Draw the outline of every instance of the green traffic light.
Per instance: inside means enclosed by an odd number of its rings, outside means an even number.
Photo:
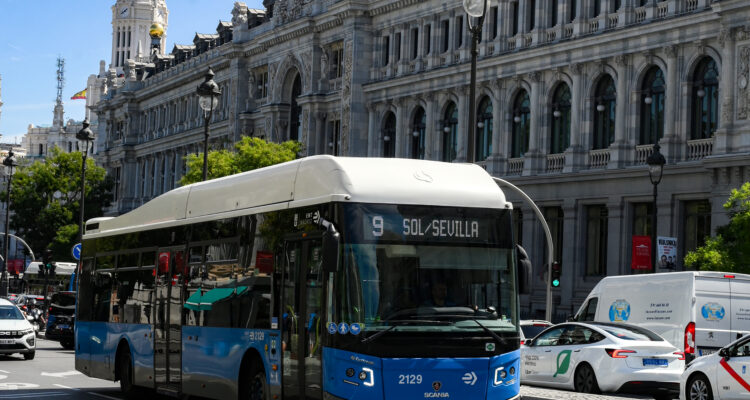
[[[553,279],[552,282],[552,286],[555,287],[559,287],[560,283],[559,279]]]

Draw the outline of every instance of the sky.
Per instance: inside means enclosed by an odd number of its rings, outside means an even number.
[[[65,119],[83,120],[85,100],[69,100],[74,94],[84,89],[89,75],[98,73],[100,59],[110,65],[112,34],[111,9],[116,0],[72,0],[56,1],[0,0],[0,74],[2,78],[0,99],[4,104],[0,111],[0,141],[21,143],[22,136],[26,133],[28,125],[47,126],[52,124],[54,103],[56,98],[56,81],[57,57],[65,58],[65,85],[63,91]],[[231,21],[231,13],[235,0],[166,0],[169,16],[166,51],[170,52],[174,44],[190,44],[196,32],[203,33],[214,33],[219,20]],[[263,9],[262,0],[245,0],[248,7]]]

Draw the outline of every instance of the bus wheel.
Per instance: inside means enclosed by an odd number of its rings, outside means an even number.
[[[242,399],[249,400],[266,400],[269,398],[266,375],[263,366],[258,362],[259,365],[254,365],[250,368],[249,381],[245,381]]]
[[[129,350],[126,350],[121,353],[119,360],[118,366],[119,374],[119,380],[121,392],[125,395],[126,398],[129,398],[135,394],[135,387],[133,384],[133,374],[131,356]]]
[[[74,347],[74,341],[72,340],[65,340],[60,342],[62,347],[67,350],[72,350]]]

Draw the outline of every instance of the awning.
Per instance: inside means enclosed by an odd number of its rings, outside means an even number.
[[[188,298],[184,306],[186,308],[196,311],[202,311],[211,310],[214,303],[228,299],[232,296],[241,294],[247,290],[246,285],[233,288],[214,288],[203,294],[199,291],[196,292]]]
[[[194,293],[187,299],[185,304],[184,307],[188,309],[196,311],[200,311],[200,303],[202,295],[201,291],[199,290]]]

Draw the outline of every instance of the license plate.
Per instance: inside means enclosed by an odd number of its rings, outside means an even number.
[[[15,340],[9,339],[0,339],[0,344],[15,344]]]
[[[69,329],[69,325],[65,325],[63,324],[61,325],[57,325],[58,329],[62,330],[63,329]]]
[[[668,360],[664,359],[643,359],[643,365],[646,366],[667,366],[668,364]]]

